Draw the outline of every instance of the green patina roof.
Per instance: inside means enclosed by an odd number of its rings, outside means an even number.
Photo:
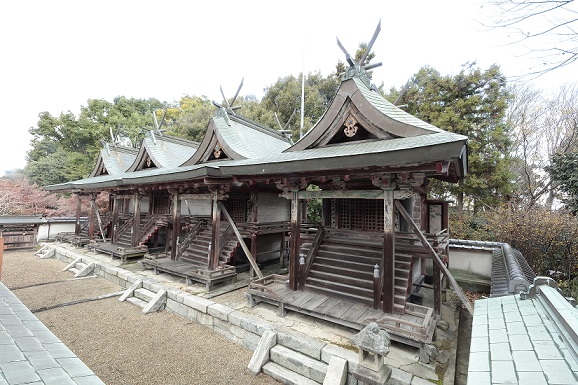
[[[91,177],[94,176],[104,167],[109,175],[115,175],[124,173],[134,161],[137,155],[138,151],[137,149],[130,148],[119,146],[112,146],[109,144],[105,144],[104,148],[101,149],[100,154],[95,167],[91,173]]]
[[[229,114],[222,108],[209,123],[206,135],[201,144],[164,136],[148,137],[144,140],[141,150],[127,173],[95,177],[46,187],[51,190],[103,188],[179,181],[206,176],[225,177],[240,175],[294,174],[301,172],[409,165],[423,163],[446,161],[456,162],[459,176],[466,174],[467,137],[442,130],[415,117],[396,107],[370,86],[368,80],[360,76],[352,76],[343,81],[332,105],[311,131],[291,148],[287,139],[277,132],[238,115]],[[358,115],[379,134],[378,138],[328,144],[327,135],[339,127],[344,115],[353,105]],[[158,167],[134,172],[146,153]],[[218,142],[228,159],[206,161]]]
[[[151,134],[143,140],[139,153],[135,160],[128,171],[135,171],[140,163],[142,163],[143,157],[147,154],[158,168],[173,167],[178,167],[195,153],[199,145],[198,143],[179,138],[163,135],[159,135]]]

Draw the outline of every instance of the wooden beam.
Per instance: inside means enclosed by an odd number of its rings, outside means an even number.
[[[298,200],[317,199],[383,199],[383,190],[313,190],[311,191],[299,191],[297,197]],[[396,200],[409,198],[413,194],[411,190],[395,190],[393,193]],[[288,199],[293,199],[293,192],[285,192],[280,194],[281,197]]]
[[[382,194],[384,201],[384,235],[382,261],[382,299],[383,301],[382,310],[387,313],[393,313],[394,309],[394,296],[395,266],[395,218],[394,195],[393,189],[383,189]]]
[[[256,262],[255,258],[246,245],[239,231],[234,222],[230,216],[228,212],[221,202],[218,202],[219,205],[226,219],[229,223],[233,230],[238,240],[250,263],[258,278],[260,279],[264,277]]]
[[[463,292],[463,291],[455,279],[440,258],[423,234],[401,204],[398,202],[394,202],[400,213],[412,228],[414,232],[428,252],[433,258],[433,262],[439,267],[449,281],[452,287],[468,311],[473,315],[473,309],[472,305]]]

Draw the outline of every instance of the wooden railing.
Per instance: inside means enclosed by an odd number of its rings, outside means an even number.
[[[179,245],[177,259],[179,259],[187,248],[189,247],[191,243],[202,230],[206,227],[208,220],[203,218],[194,224],[189,230],[183,241],[181,241]]]
[[[224,248],[229,242],[230,241],[232,236],[233,236],[233,230],[232,226],[228,226],[228,228],[222,234],[221,233],[219,238],[218,253],[220,254]]]
[[[306,278],[310,270],[319,249],[323,240],[325,234],[324,227],[320,226],[318,229],[316,234],[312,242],[307,254],[306,259],[305,274],[304,279]]]
[[[134,217],[130,217],[124,222],[122,226],[120,226],[118,230],[114,233],[114,238],[113,243],[117,243],[119,238],[126,232],[130,230],[132,227],[134,219]]]

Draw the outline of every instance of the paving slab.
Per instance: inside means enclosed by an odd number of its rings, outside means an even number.
[[[40,321],[18,299],[4,284],[0,282],[0,346],[0,385],[36,384],[53,385],[80,384],[101,385],[105,384]]]

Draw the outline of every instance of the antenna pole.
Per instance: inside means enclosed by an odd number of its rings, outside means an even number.
[[[300,125],[300,140],[303,136],[304,120],[304,104],[305,84],[305,74],[303,70],[302,77],[302,83],[301,102],[301,106]]]

